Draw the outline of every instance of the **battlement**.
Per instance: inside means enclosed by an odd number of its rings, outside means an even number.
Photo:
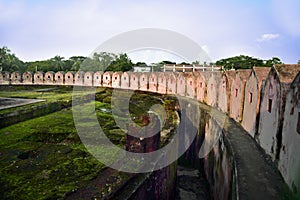
[[[143,73],[137,72],[84,72],[80,71],[76,72],[35,72],[37,73],[26,72],[22,74],[19,72],[10,73],[6,72],[0,72],[0,85],[62,85],[73,86],[104,87],[131,90],[137,90],[163,94],[185,96],[219,109],[241,124],[246,131],[250,134],[272,159],[278,161],[278,167],[290,188],[299,193],[300,189],[300,180],[299,171],[300,161],[299,156],[293,155],[300,151],[300,74],[300,65],[276,65],[271,68],[255,67],[251,70],[221,71],[169,72],[147,72]],[[169,68],[175,70],[174,66]],[[186,71],[186,66],[182,68]]]

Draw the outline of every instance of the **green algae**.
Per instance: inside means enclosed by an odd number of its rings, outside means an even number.
[[[61,198],[65,196],[67,192],[81,187],[87,182],[96,177],[105,166],[99,162],[88,153],[81,143],[75,129],[73,122],[72,114],[71,110],[64,110],[59,112],[29,120],[1,129],[0,130],[1,174],[0,182],[2,186],[1,193],[3,199],[18,198],[35,198],[39,199],[56,198]]]
[[[76,130],[74,123],[71,109],[65,109],[58,112],[35,118],[0,129],[0,199],[62,199],[66,198],[71,194],[91,183],[95,179],[101,175],[101,173],[106,167],[92,156],[81,142]],[[111,113],[111,98],[112,90],[100,88],[95,95],[96,101],[88,102],[95,107],[95,113],[99,123],[108,138],[116,145],[123,149],[125,145],[125,132],[121,130],[117,126]],[[64,90],[52,90],[42,92],[43,96],[39,96],[41,91],[21,91],[0,92],[0,96],[12,97],[35,98],[43,98],[50,102],[71,100],[70,89]],[[139,119],[139,116],[148,115],[147,112],[152,105],[157,103],[164,105],[158,94],[154,98],[144,94],[135,93],[130,102],[130,116]],[[108,180],[104,187],[97,189],[97,196],[107,196],[127,182],[133,176],[125,173],[118,173],[112,177],[111,181]],[[102,153],[113,158],[116,152],[111,152],[102,148]],[[31,105],[17,108],[18,109],[31,109]],[[126,120],[126,116],[115,116],[122,120]],[[91,126],[88,116],[85,126]],[[4,112],[14,112],[16,108]],[[167,102],[171,105],[174,102]]]

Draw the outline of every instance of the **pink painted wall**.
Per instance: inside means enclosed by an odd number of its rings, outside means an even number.
[[[139,88],[139,76],[142,74],[138,73],[130,73],[130,89],[133,90],[138,90]]]
[[[231,86],[230,103],[230,116],[238,122],[240,122],[242,121],[243,113],[244,102],[245,88],[246,81],[249,76],[251,72],[250,70],[238,70],[236,74],[236,76]]]
[[[93,77],[94,73],[92,72],[86,72],[84,75],[84,85],[87,86],[93,86]]]
[[[141,91],[148,91],[148,73],[142,73],[139,78],[140,82],[140,86],[139,87]]]
[[[258,135],[257,139],[260,144],[265,151],[275,159],[276,147],[276,136],[279,126],[279,113],[281,94],[280,88],[280,84],[276,74],[274,70],[272,70],[269,75],[266,81],[264,93],[260,107],[260,119],[259,124]]]
[[[167,88],[168,94],[177,94],[193,98],[193,97],[212,106],[218,106],[224,113],[228,108],[226,102],[230,96],[230,116],[233,112],[237,122],[242,113],[243,118],[242,125],[257,141],[260,146],[275,160],[276,158],[281,173],[291,189],[295,188],[299,191],[299,158],[295,153],[300,151],[299,147],[300,125],[300,92],[299,75],[298,75],[289,91],[291,83],[294,79],[294,74],[300,72],[300,65],[273,67],[264,84],[263,78],[254,72],[248,77],[237,74],[230,87],[230,79],[227,72],[222,75],[218,73],[196,72],[193,76],[189,73],[145,73],[141,74],[131,73],[120,73],[121,87],[125,89],[129,87],[137,88],[139,84],[145,85],[139,89],[146,91],[149,80],[149,92],[157,92],[157,86],[161,93],[166,92],[163,88]],[[47,72],[43,81],[43,73],[35,73],[34,83],[37,84],[39,78],[40,84],[50,85],[53,84],[54,76],[54,72]],[[23,83],[21,74],[17,72],[13,72],[8,80],[13,84],[26,84],[26,79]],[[92,83],[96,86],[101,86],[102,72],[98,72],[93,75],[88,73],[81,73],[85,76],[99,76]],[[107,72],[103,74],[103,87],[111,87],[111,72]],[[73,85],[73,73],[69,72],[65,74],[65,85]],[[243,93],[243,83],[245,86],[244,96],[241,95],[241,100],[236,98]],[[258,134],[255,134],[255,124],[258,124]],[[5,84],[5,82],[0,77],[0,84]],[[259,112],[259,122],[255,122]],[[261,99],[261,104],[259,104],[260,94],[262,94]],[[160,85],[161,77],[164,83]],[[227,172],[227,168],[224,168],[223,172]],[[214,149],[215,151],[217,156],[218,149]],[[23,79],[27,78],[24,75]],[[239,104],[243,105],[240,108]],[[137,79],[133,81],[134,77]],[[282,142],[280,139],[282,135]]]
[[[8,72],[2,71],[0,74],[0,84],[4,85],[8,85],[10,82],[10,73]]]
[[[125,89],[129,89],[130,87],[130,76],[128,72],[124,72],[121,76],[121,88]]]
[[[228,113],[229,109],[230,95],[230,85],[227,77],[225,73],[222,73],[221,81],[218,88],[218,108],[223,112]]]
[[[38,85],[42,85],[44,82],[44,73],[42,72],[36,72],[34,75],[34,84]]]
[[[207,83],[210,76],[210,74],[205,72],[197,72],[199,73],[195,73],[196,78],[196,82],[197,86],[196,85],[197,100],[203,103],[206,103],[207,89]]]
[[[82,71],[78,71],[77,73],[76,71],[74,78],[75,76],[75,79],[74,84],[77,85],[83,85],[84,81],[84,74],[86,74]]]
[[[176,75],[173,73],[168,73],[167,78],[167,85],[168,83],[167,90],[167,94],[176,94]]]
[[[51,71],[47,72],[46,71],[44,78],[44,83],[47,84],[52,85],[54,82],[54,77],[55,73]]]
[[[24,72],[22,76],[22,83],[28,85],[34,84],[33,83],[33,74],[32,73],[27,71],[28,72]]]
[[[179,73],[177,77],[177,95],[184,96],[185,96],[186,92],[186,82],[185,75],[183,73]]]
[[[162,94],[166,94],[167,90],[167,78],[165,74],[166,73],[161,72],[159,73],[158,74],[158,93]]]
[[[58,85],[63,85],[64,83],[64,79],[65,73],[61,71],[57,72],[55,74],[54,81],[55,79],[55,84]]]
[[[114,72],[112,75],[112,87],[115,88],[120,88],[121,86],[121,79],[122,73],[118,72]]]
[[[112,72],[105,72],[103,75],[102,86],[105,87],[111,87]]]
[[[214,107],[216,107],[217,106],[218,94],[219,81],[221,78],[221,74],[217,72],[212,72],[210,78],[208,79],[207,90],[207,94],[206,103],[211,106]]]
[[[282,146],[280,150],[280,154],[278,166],[286,182],[292,190],[297,191],[296,194],[299,199],[300,197],[300,157],[298,154],[300,151],[300,107],[300,74],[298,74],[293,83],[290,90],[287,95],[286,100],[282,133]]]
[[[74,83],[74,72],[70,72],[72,71],[68,72],[65,74],[65,85],[73,85]]]
[[[244,105],[243,118],[242,125],[247,132],[253,137],[255,136],[256,128],[257,109],[259,93],[260,93],[258,80],[254,72],[252,72],[246,83],[245,88]]]
[[[196,94],[196,83],[195,78],[193,74],[194,73],[188,72],[190,73],[186,73],[186,96],[191,98],[195,98]]]
[[[149,77],[149,86],[148,91],[153,92],[157,92],[157,74],[155,73],[151,73]]]
[[[96,86],[102,86],[102,80],[103,72],[102,71],[98,71],[94,73],[93,78],[93,85]]]

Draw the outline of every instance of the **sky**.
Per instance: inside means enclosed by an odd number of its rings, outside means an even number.
[[[29,61],[48,59],[58,55],[66,58],[77,55],[88,56],[100,45],[114,36],[130,31],[145,28],[166,29],[183,35],[195,42],[207,53],[212,61],[239,55],[246,55],[266,59],[278,57],[285,63],[296,63],[300,58],[300,27],[299,23],[300,15],[300,0],[188,0],[184,1],[170,0],[146,0],[142,1],[134,0],[51,0],[0,0],[0,46],[6,46],[22,60]],[[142,50],[138,52],[127,54],[134,62],[141,61],[149,63],[164,60],[173,60],[179,62],[180,58],[165,52],[157,51]]]

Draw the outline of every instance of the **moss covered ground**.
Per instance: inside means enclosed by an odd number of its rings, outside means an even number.
[[[96,160],[85,148],[81,142],[74,125],[71,107],[58,112],[35,118],[6,127],[0,129],[0,199],[63,199],[67,198],[81,188],[85,188],[97,179],[110,180],[102,177],[106,168],[103,164]],[[99,88],[96,94],[96,101],[91,103],[95,104],[97,118],[102,128],[110,140],[117,145],[124,148],[125,144],[125,133],[118,128],[110,111],[111,107],[110,103],[112,90]],[[0,91],[0,96],[5,97],[31,98],[44,99],[47,101],[70,101],[72,98],[72,88],[49,88],[27,89],[15,87],[18,89],[9,88],[10,90]],[[142,123],[140,116],[147,115],[147,110],[154,104],[163,102],[160,96],[156,95],[151,96],[141,93],[135,93],[130,100],[130,114],[137,122]],[[105,187],[97,188],[97,194],[108,194],[115,188],[119,187],[118,185],[131,178],[131,175],[119,173],[112,175],[108,173],[107,176],[114,177],[118,177],[118,182],[104,183]],[[7,109],[1,112],[15,112],[16,109],[31,109],[26,106]],[[175,101],[167,100],[168,104]],[[108,154],[111,152],[102,152]]]

